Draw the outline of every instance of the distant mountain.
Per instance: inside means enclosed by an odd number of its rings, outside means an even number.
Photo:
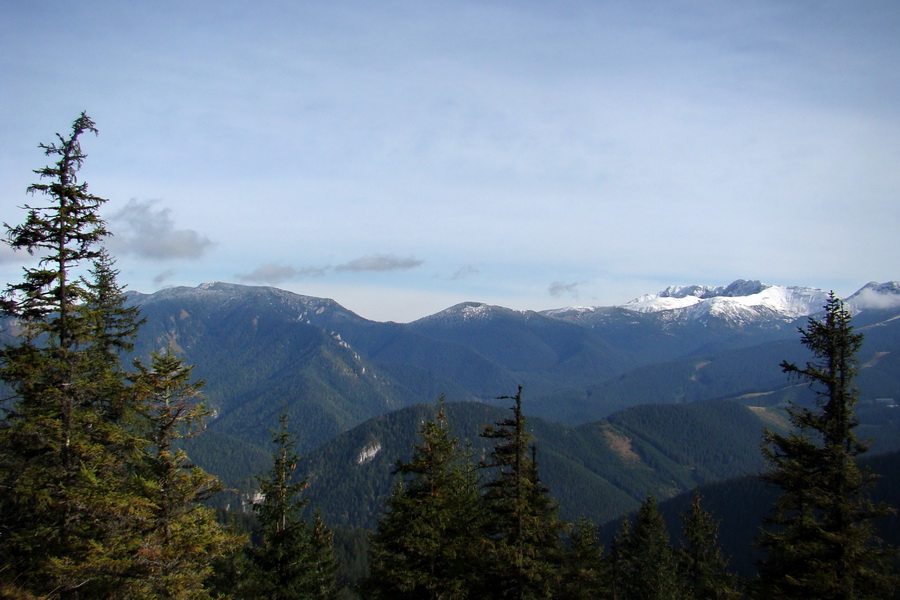
[[[900,282],[895,281],[883,283],[870,282],[845,300],[846,305],[854,311],[895,309],[900,307]]]
[[[146,360],[151,352],[172,348],[195,366],[194,377],[207,381],[206,394],[213,415],[206,434],[189,441],[190,456],[234,485],[246,487],[252,475],[267,468],[271,430],[284,409],[315,474],[310,493],[321,494],[325,505],[339,506],[343,495],[369,498],[333,519],[346,523],[371,522],[375,498],[382,497],[392,462],[408,450],[427,409],[442,393],[457,407],[461,435],[477,441],[478,428],[496,419],[507,405],[495,399],[525,385],[526,408],[538,436],[545,480],[568,511],[583,510],[599,519],[633,507],[649,489],[663,490],[666,495],[753,468],[762,423],[776,423],[783,403],[811,401],[808,388],[786,378],[778,366],[782,360],[807,360],[796,329],[824,303],[825,292],[809,288],[783,287],[739,280],[725,287],[673,287],[619,306],[522,311],[468,302],[408,324],[367,321],[333,301],[270,288],[218,283],[128,296],[146,318],[132,356]],[[900,449],[900,435],[883,435],[900,421],[900,318],[900,282],[869,283],[847,299],[857,329],[866,336],[859,358],[861,435],[876,437],[878,451]],[[339,451],[382,470],[377,477],[344,469],[329,456]],[[13,340],[17,324],[6,321],[0,339]],[[386,427],[397,431],[393,438],[383,433]]]
[[[637,507],[650,490],[663,499],[705,483],[758,471],[763,465],[759,447],[764,426],[779,428],[786,421],[778,410],[745,407],[737,403],[720,402],[686,405],[636,407],[594,423],[570,427],[538,419],[528,419],[536,441],[541,478],[560,502],[563,517],[573,520],[583,513],[600,523]],[[307,496],[329,522],[339,525],[372,527],[386,497],[390,494],[396,461],[409,459],[421,423],[434,416],[436,404],[411,406],[367,421],[303,457],[300,470],[310,478]],[[485,426],[508,417],[509,409],[473,403],[448,405],[449,422],[456,436],[470,443],[477,458],[483,456],[491,448],[487,440],[479,437]]]
[[[449,400],[489,403],[523,383],[533,415],[570,424],[587,423],[636,404],[684,402],[757,394],[775,404],[786,381],[777,366],[782,359],[803,359],[796,326],[824,300],[824,292],[807,288],[787,288],[739,280],[721,288],[693,286],[668,289],[618,307],[569,308],[538,313],[468,302],[408,324],[381,323],[364,319],[331,300],[300,295],[273,288],[217,283],[129,296],[147,318],[134,354],[141,358],[168,346],[181,353],[207,383],[207,398],[217,417],[208,425],[211,432],[251,445],[263,446],[283,404],[299,431],[302,451],[310,450],[370,418],[446,394]],[[851,297],[857,324],[872,328],[861,356],[872,387],[865,391],[879,398],[900,398],[900,385],[893,367],[900,356],[900,321],[890,320],[900,313],[900,284],[869,284]]]
[[[336,327],[365,327],[371,323],[331,301],[303,296],[276,289],[217,283],[191,288],[172,288],[151,295],[131,294],[130,300],[140,307],[146,320],[133,355],[143,357],[168,347],[182,354],[194,368],[194,376],[207,382],[205,393],[216,417],[210,421],[210,430],[257,444],[265,440],[283,405],[294,423],[302,424],[305,447],[320,444],[362,420],[403,406],[406,398],[394,383],[341,338]]]
[[[528,386],[532,393],[542,394],[561,387],[589,383],[620,373],[628,368],[631,356],[580,325],[532,311],[520,311],[470,302],[457,305],[439,313],[408,324],[410,330],[435,341],[469,348],[511,374],[517,382]]]
[[[766,467],[760,450],[764,428],[784,432],[789,426],[784,410],[719,401],[688,404],[656,405],[633,407],[596,422],[572,427],[530,417],[528,426],[535,439],[541,478],[561,505],[561,515],[571,521],[583,514],[600,524],[637,508],[650,492],[662,501],[705,484],[757,473]],[[394,481],[393,470],[398,460],[409,460],[421,424],[435,415],[436,403],[405,408],[370,420],[342,434],[301,459],[300,471],[309,477],[308,498],[330,523],[343,526],[372,527]],[[486,426],[509,416],[509,409],[465,402],[447,404],[450,427],[464,445],[468,442],[477,459],[490,450],[488,441],[478,436]],[[886,440],[874,450],[893,450],[900,430],[900,417],[892,408],[872,406],[862,415],[864,435]]]
[[[740,327],[752,323],[779,321],[787,322],[819,312],[828,297],[824,291],[815,288],[774,286],[757,281],[738,280],[728,285],[720,287],[695,286],[672,286],[657,294],[642,296],[622,306],[628,310],[645,313],[666,313],[674,320],[694,320],[708,323],[711,319],[727,323],[733,327]]]

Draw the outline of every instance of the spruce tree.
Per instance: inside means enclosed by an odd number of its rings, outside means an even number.
[[[90,278],[81,277],[85,290],[84,302],[78,307],[79,312],[87,322],[91,343],[86,350],[89,356],[87,366],[91,371],[89,378],[94,387],[90,400],[95,403],[95,408],[107,421],[124,426],[134,425],[136,417],[134,395],[127,388],[128,380],[120,361],[121,353],[132,351],[137,333],[144,321],[137,306],[127,306],[123,287],[118,284],[118,272],[115,268],[115,260],[103,247],[89,272]],[[123,460],[128,461],[128,457],[123,455]]]
[[[108,233],[97,209],[107,200],[88,193],[88,186],[77,179],[86,156],[79,140],[85,132],[97,133],[94,122],[82,112],[68,136],[57,135],[57,142],[39,146],[57,162],[36,172],[42,181],[29,187],[29,193],[42,195],[47,201],[37,206],[26,205],[27,216],[23,224],[7,228],[7,241],[12,248],[39,256],[37,266],[24,268],[22,283],[8,285],[0,305],[3,316],[10,317],[20,326],[20,342],[0,350],[0,376],[14,393],[0,432],[0,577],[14,579],[17,585],[38,594],[53,593],[62,598],[100,598],[115,594],[131,568],[140,500],[135,496],[125,459],[140,449],[140,441],[121,421],[111,420],[101,406],[108,403],[123,404],[122,385],[110,385],[118,358],[111,355],[100,357],[96,323],[110,315],[105,306],[91,306],[91,287],[78,274],[101,257],[100,243]],[[122,293],[112,277],[107,283],[111,295]],[[123,344],[130,334],[119,331]]]
[[[850,314],[832,292],[827,301],[823,319],[810,318],[807,327],[800,329],[802,342],[814,357],[802,368],[786,361],[781,364],[783,371],[809,384],[816,394],[817,402],[814,409],[793,405],[788,412],[794,431],[786,435],[767,432],[763,452],[772,469],[762,477],[782,490],[758,540],[766,555],[760,564],[762,595],[787,599],[848,600],[884,598],[897,584],[897,577],[890,573],[890,558],[894,551],[882,545],[876,534],[873,519],[889,513],[888,507],[874,504],[867,495],[874,482],[873,475],[859,467],[856,459],[867,450],[867,444],[857,438],[855,431],[858,424],[854,411],[858,395],[852,383],[857,370],[855,358],[864,337],[853,331]]]
[[[138,306],[128,306],[124,290],[118,283],[119,272],[115,267],[115,260],[106,249],[102,248],[92,263],[92,267],[89,271],[91,277],[82,279],[86,292],[85,300],[80,310],[88,321],[91,332],[92,349],[108,363],[118,367],[121,353],[131,351],[138,331],[145,321],[141,316]]]
[[[611,597],[611,577],[608,564],[603,555],[603,550],[599,543],[595,526],[589,518],[582,517],[574,524],[564,556],[561,574],[561,584],[559,592],[556,597],[560,600],[594,600]]]
[[[677,575],[685,597],[694,600],[726,600],[738,598],[737,580],[728,570],[728,562],[718,545],[718,533],[719,525],[701,505],[702,498],[698,493],[694,498],[689,513],[682,515],[683,525],[682,529],[685,540],[677,554]]]
[[[203,428],[203,419],[208,414],[200,390],[204,382],[191,382],[191,368],[170,350],[164,354],[153,353],[149,368],[136,360],[136,372],[130,376],[143,420],[143,428],[149,443],[143,463],[138,466],[143,482],[143,495],[147,502],[146,518],[132,594],[145,598],[207,598],[206,581],[212,574],[212,561],[228,554],[241,543],[241,539],[216,522],[214,510],[200,503],[222,489],[219,480],[193,464],[178,444],[179,440],[192,436]]]
[[[307,484],[306,479],[296,480],[296,469],[299,458],[295,451],[295,438],[288,430],[288,417],[283,413],[280,418],[280,429],[273,433],[273,466],[265,478],[256,478],[259,484],[258,499],[254,502],[253,509],[261,525],[262,545],[248,549],[250,564],[247,598],[263,598],[271,600],[305,600],[334,598],[337,594],[336,577],[337,564],[335,560],[331,534],[318,515],[311,526],[301,516],[308,501],[300,497]]]
[[[562,560],[562,547],[560,536],[563,526],[557,515],[558,507],[539,478],[536,454],[522,409],[522,390],[521,385],[515,396],[497,398],[513,400],[513,416],[485,429],[481,436],[496,441],[489,458],[482,466],[493,471],[494,477],[484,485],[483,499],[489,515],[488,551],[485,555],[485,590],[488,596],[518,599],[549,598],[556,594],[559,586],[559,570]]]
[[[321,517],[320,513],[316,511],[313,521],[309,526],[310,540],[309,564],[310,570],[307,577],[309,593],[309,598],[319,600],[329,600],[340,597],[342,587],[337,584],[337,576],[340,565],[337,559],[334,544],[334,534]]]
[[[419,430],[420,442],[414,447],[412,460],[398,463],[394,473],[400,476],[372,537],[370,551],[370,574],[363,586],[367,598],[460,600],[472,597],[478,580],[477,559],[483,548],[482,538],[483,517],[474,470],[461,452],[448,424],[444,402],[442,396],[435,419],[423,424]]]
[[[638,511],[633,523],[624,520],[620,531],[615,538],[611,555],[613,578],[613,597],[617,600],[677,600],[681,597],[676,572],[675,554],[664,522],[659,512],[655,498],[650,494]]]

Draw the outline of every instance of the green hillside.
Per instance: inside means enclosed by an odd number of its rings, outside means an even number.
[[[704,508],[710,512],[716,520],[720,521],[719,542],[734,571],[748,577],[755,575],[754,561],[759,557],[753,543],[764,518],[768,513],[776,496],[776,490],[768,486],[757,477],[750,475],[708,484],[660,503],[660,511],[664,517],[671,535],[677,544],[681,537],[681,522],[679,515],[687,513],[696,492],[702,495]],[[900,506],[900,483],[894,475],[900,470],[900,452],[864,457],[861,464],[880,476],[871,496],[877,502],[885,502],[895,507]],[[900,547],[900,515],[895,514],[878,522],[878,529],[883,541]],[[620,518],[616,518],[600,527],[600,539],[608,545],[619,526]]]
[[[762,467],[758,450],[764,426],[772,423],[767,414],[732,402],[660,407],[638,407],[592,424],[570,427],[535,418],[528,421],[536,440],[542,479],[560,503],[564,518],[574,519],[583,514],[600,523],[638,506],[649,490],[665,498],[707,482],[752,472]],[[302,468],[310,479],[308,497],[330,522],[344,526],[371,526],[384,498],[390,490],[394,462],[408,459],[420,423],[433,417],[435,405],[417,405],[369,420],[304,457]],[[505,417],[506,409],[481,404],[452,403],[447,406],[451,425],[459,438],[470,441],[475,457],[480,457],[486,446],[479,434],[485,426]],[[685,432],[690,431],[689,441],[677,441]]]

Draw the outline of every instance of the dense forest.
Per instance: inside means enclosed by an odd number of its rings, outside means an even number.
[[[648,492],[637,512],[618,520],[610,536],[587,516],[566,521],[541,474],[542,453],[523,410],[523,389],[497,399],[510,407],[507,415],[482,429],[478,444],[459,442],[441,398],[433,417],[423,421],[408,459],[397,461],[393,487],[371,531],[331,529],[305,496],[307,486],[286,411],[272,424],[270,457],[232,455],[258,468],[249,512],[210,504],[223,484],[189,459],[190,443],[210,413],[191,367],[170,347],[122,364],[143,321],[138,309],[127,304],[114,262],[102,243],[109,234],[98,210],[107,201],[90,193],[77,174],[85,159],[79,137],[97,131],[91,118],[82,113],[68,134],[40,147],[56,162],[36,171],[41,180],[28,189],[44,201],[26,208],[25,222],[7,229],[8,245],[38,257],[37,267],[25,268],[22,281],[8,285],[0,303],[2,314],[16,324],[15,339],[0,350],[0,376],[8,391],[0,434],[0,596],[12,598],[444,598],[611,598],[616,600],[770,598],[862,599],[895,597],[898,582],[896,550],[878,529],[894,509],[872,498],[879,481],[860,459],[869,447],[857,432],[856,357],[863,341],[839,299],[831,295],[821,318],[810,319],[799,340],[813,358],[804,364],[782,362],[786,376],[809,385],[817,396],[814,405],[788,408],[788,428],[767,430],[760,454],[766,472],[745,486],[749,497],[767,502],[755,539],[759,555],[752,573],[733,569],[719,543],[720,524],[707,509],[705,497],[695,493],[680,513],[681,526],[673,537],[654,494]],[[616,417],[620,425],[665,432],[634,419],[670,420],[663,406],[656,411],[624,412]],[[695,452],[689,439],[673,435],[678,423],[653,441],[678,454]]]

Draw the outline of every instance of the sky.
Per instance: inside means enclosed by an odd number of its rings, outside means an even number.
[[[40,205],[24,192],[48,160],[37,146],[67,132],[82,110],[93,118],[100,133],[81,140],[88,158],[78,176],[107,201],[101,212],[114,236],[107,241],[127,289],[143,292],[215,281],[275,287],[331,299],[369,320],[408,322],[467,300],[533,311],[575,305],[614,305],[674,284],[725,285],[738,278],[817,287],[848,296],[869,281],[900,280],[900,2],[882,1],[486,1],[205,1],[3,0],[0,11],[0,219],[11,225],[24,221],[24,204]],[[0,246],[0,276],[17,283],[29,257]]]

